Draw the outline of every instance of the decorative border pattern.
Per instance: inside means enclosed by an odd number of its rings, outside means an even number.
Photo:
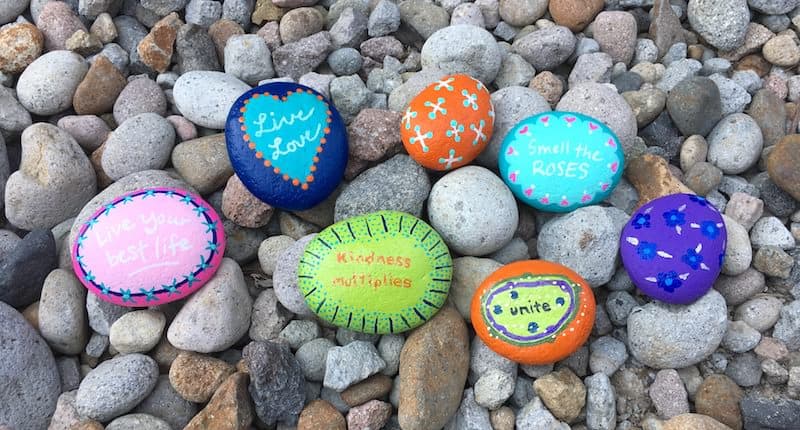
[[[91,291],[107,301],[111,301],[115,298],[126,306],[148,306],[147,303],[153,302],[164,303],[176,300],[182,297],[177,295],[185,292],[186,295],[196,290],[212,277],[217,268],[210,263],[215,258],[221,258],[225,249],[224,231],[221,226],[221,221],[215,211],[203,199],[184,190],[173,188],[145,188],[116,198],[96,211],[80,228],[72,252],[73,268],[79,279]],[[112,281],[98,279],[85,265],[81,249],[93,226],[98,223],[98,218],[108,214],[118,206],[133,202],[137,198],[144,199],[160,194],[170,197],[179,197],[181,202],[191,206],[196,215],[204,219],[203,223],[210,238],[205,249],[209,253],[199,256],[199,262],[191,272],[183,276],[181,281],[174,277],[171,283],[159,287],[139,288],[138,293],[128,289],[112,290]],[[188,292],[180,289],[187,286]]]

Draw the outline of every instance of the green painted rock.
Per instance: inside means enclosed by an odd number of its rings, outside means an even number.
[[[452,261],[447,247],[439,234],[423,221],[409,214],[395,211],[379,211],[371,214],[349,218],[326,228],[311,241],[306,248],[298,270],[299,286],[310,308],[321,318],[335,325],[356,331],[381,334],[402,332],[418,326],[430,319],[445,303],[449,289],[452,273]]]

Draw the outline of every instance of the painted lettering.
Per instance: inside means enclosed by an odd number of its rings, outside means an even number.
[[[290,125],[294,125],[295,121],[305,122],[314,114],[315,108],[312,108],[305,114],[302,109],[295,113],[289,114],[288,117],[283,115],[276,119],[275,112],[269,112],[269,114],[263,112],[258,114],[258,119],[253,121],[253,124],[258,127],[254,132],[254,137],[260,137],[264,134],[274,132],[279,130],[285,126]],[[266,123],[268,123],[266,129],[264,128]]]

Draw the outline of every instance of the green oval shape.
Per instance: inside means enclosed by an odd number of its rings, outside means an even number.
[[[452,274],[452,261],[448,248],[438,233],[425,222],[409,214],[395,211],[380,211],[371,214],[353,217],[330,226],[323,230],[307,245],[298,270],[298,283],[308,305],[319,317],[335,325],[359,332],[383,334],[403,332],[418,326],[430,319],[445,303],[449,290]]]
[[[492,334],[508,343],[519,346],[531,346],[546,342],[551,342],[574,317],[578,309],[577,298],[580,292],[580,286],[565,276],[557,275],[541,275],[525,274],[519,277],[509,278],[497,283],[487,290],[481,298],[484,321]]]

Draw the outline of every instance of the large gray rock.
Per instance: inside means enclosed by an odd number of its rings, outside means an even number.
[[[156,385],[159,371],[155,360],[145,355],[139,354],[130,354],[119,356],[101,363],[86,376],[81,383],[77,393],[76,402],[77,411],[83,416],[103,422],[107,421],[124,414],[132,409],[148,396]]]
[[[708,137],[709,150],[707,160],[718,167],[726,174],[738,174],[744,172],[758,161],[763,147],[763,138],[760,127],[748,114],[737,113],[726,116],[719,122]]]
[[[520,55],[538,71],[554,69],[565,62],[573,52],[577,42],[575,37],[567,27],[559,26],[550,26],[535,31],[520,38],[516,39],[512,45],[512,50]]]
[[[27,322],[19,312],[4,303],[0,303],[0,378],[4,383],[0,392],[0,424],[8,426],[13,429],[46,429],[51,417],[55,411],[58,397],[61,391],[59,374],[52,353],[45,342]]]
[[[619,139],[626,154],[633,146],[638,130],[635,114],[622,96],[618,94],[616,88],[610,84],[584,83],[571,88],[563,95],[556,108],[557,110],[578,112],[598,119],[611,128]]]
[[[143,400],[133,411],[137,413],[148,414],[166,421],[173,429],[182,429],[198,413],[198,406],[194,403],[182,398],[173,387],[167,375],[160,375],[155,387],[148,397]]]
[[[425,43],[421,51],[422,67],[435,67],[447,73],[464,73],[472,76],[486,84],[492,83],[499,72],[502,62],[501,50],[491,33],[479,27],[470,25],[457,25],[444,28],[434,33]]]
[[[676,126],[685,136],[698,135],[707,136],[722,117],[720,93],[717,86],[711,79],[704,77],[692,77],[679,82],[669,93],[666,106],[670,116]]]
[[[4,2],[0,5],[0,25],[8,23],[16,20],[18,16],[25,12],[29,5],[30,0],[17,0]]]
[[[9,252],[0,259],[0,301],[19,308],[25,307],[39,299],[44,281],[52,269],[56,268],[58,264],[56,245],[52,233],[48,230],[36,230],[29,233],[20,241],[15,241],[13,251]]]
[[[618,262],[619,238],[622,228],[628,217],[625,213],[616,208],[605,208],[598,206],[589,206],[578,209],[571,213],[554,218],[543,225],[540,232],[537,245],[539,256],[543,259],[567,266],[583,277],[593,287],[601,286],[611,280]]]
[[[25,69],[17,82],[17,95],[21,104],[29,111],[37,115],[52,115],[68,109],[72,106],[73,97],[78,86],[88,71],[88,63],[80,56],[70,51],[51,51],[38,58]]]
[[[773,337],[781,341],[791,350],[796,350],[800,349],[800,301],[796,300],[783,307],[780,313],[780,317],[775,325],[773,333]]]
[[[224,129],[227,116],[232,105],[243,93],[251,89],[250,86],[233,76],[224,73],[212,71],[195,71],[185,73],[178,78],[173,89],[173,94],[176,108],[188,119],[194,123],[201,126],[214,129]]]
[[[672,305],[660,302],[653,302],[633,310],[628,319],[628,340],[631,353],[642,363],[650,367],[659,369],[682,368],[698,363],[713,353],[720,344],[727,329],[727,309],[724,298],[717,291],[712,289],[697,301],[689,305]]]
[[[169,160],[175,143],[175,130],[171,123],[158,114],[152,113],[142,113],[127,120],[111,133],[106,142],[102,155],[101,162],[103,170],[111,179],[117,180],[132,173],[147,170],[164,168]]]
[[[688,4],[688,19],[693,29],[710,44],[722,51],[731,51],[741,46],[744,42],[748,24],[750,20],[750,13],[746,0],[690,0]]]
[[[586,421],[589,428],[596,430],[614,430],[616,427],[616,402],[615,391],[607,375],[602,373],[598,373],[584,379],[587,391],[586,410]]]
[[[327,354],[324,379],[323,383],[325,387],[331,388],[341,392],[350,386],[363,380],[385,368],[386,364],[372,343],[363,341],[354,341],[344,346],[331,348]]]
[[[314,239],[315,235],[313,234],[302,237],[291,245],[278,257],[273,276],[273,282],[275,295],[282,305],[288,310],[296,314],[303,316],[312,316],[313,312],[309,308],[298,285],[297,270],[303,255],[306,245]]]
[[[45,280],[39,304],[39,330],[54,350],[67,355],[79,355],[87,344],[89,336],[88,324],[86,312],[86,289],[78,280],[72,272],[61,269],[56,269],[50,273]]]
[[[243,358],[249,367],[250,379],[249,391],[254,403],[257,415],[267,426],[271,426],[278,422],[291,426],[295,424],[304,404],[306,393],[306,383],[300,366],[287,345],[270,342],[252,342],[243,349]]]

